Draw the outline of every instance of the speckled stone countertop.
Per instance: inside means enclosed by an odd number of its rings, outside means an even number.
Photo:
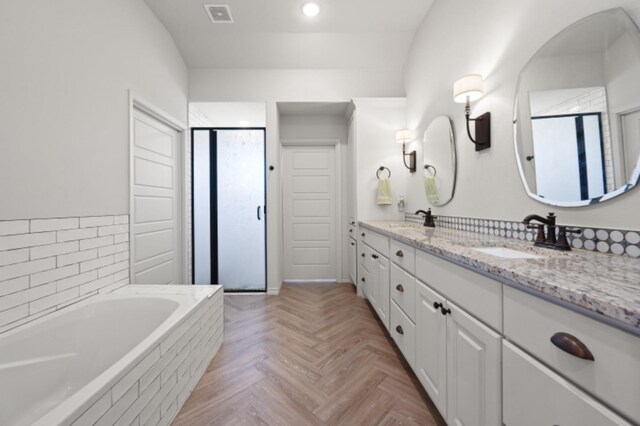
[[[595,317],[603,316],[602,320],[640,335],[640,260],[624,256],[591,252],[584,250],[573,250],[569,252],[561,252],[533,246],[532,242],[509,239],[502,237],[444,228],[426,228],[415,223],[402,222],[360,221],[361,226],[388,236],[489,276],[506,284],[516,284],[543,294],[550,298],[591,311]],[[473,247],[504,247],[541,256],[536,259],[507,259],[475,251]]]

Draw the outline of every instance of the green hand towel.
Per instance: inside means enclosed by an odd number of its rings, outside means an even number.
[[[427,199],[431,204],[436,205],[439,203],[439,199],[436,178],[433,176],[425,177],[424,185],[425,187],[425,191]]]
[[[392,205],[391,184],[390,179],[386,178],[378,179],[377,205]]]

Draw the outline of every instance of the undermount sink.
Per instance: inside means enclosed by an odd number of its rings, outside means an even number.
[[[511,249],[503,247],[475,247],[471,249],[479,252],[506,259],[539,259],[543,258],[543,256]]]

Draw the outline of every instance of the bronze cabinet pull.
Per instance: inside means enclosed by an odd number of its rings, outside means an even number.
[[[360,235],[363,237],[365,237],[365,233],[364,232]]]
[[[375,254],[372,254],[372,258],[374,259],[378,259],[379,256]]]
[[[569,354],[582,359],[587,360],[594,361],[594,357],[586,345],[577,338],[567,333],[559,332],[553,335],[550,340],[556,347]]]
[[[352,233],[353,231],[353,229],[349,229],[349,232]]]
[[[365,257],[365,253],[363,252],[361,255],[361,257]]]
[[[404,256],[402,251],[400,250],[399,249],[396,253],[397,258],[398,257],[402,257]]]
[[[365,278],[363,276],[361,279],[362,282],[365,282]]]
[[[399,324],[396,328],[396,330],[399,334],[403,335],[404,333],[402,328]]]
[[[443,306],[442,305],[440,309],[442,314],[443,315],[447,316],[446,315],[451,313],[451,310],[446,308]]]
[[[443,307],[443,305],[442,304],[438,302],[434,302],[433,305],[434,309],[438,310],[439,309]]]
[[[398,284],[396,287],[396,291],[397,290],[400,292],[404,292],[404,288],[403,288],[402,284]]]
[[[350,246],[355,246],[355,243],[353,242],[349,243],[352,245]]]

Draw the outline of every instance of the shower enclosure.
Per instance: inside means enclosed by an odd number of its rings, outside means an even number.
[[[222,284],[226,291],[247,292],[266,291],[266,219],[265,201],[266,195],[265,128],[192,128],[192,179],[193,267],[194,284]]]

